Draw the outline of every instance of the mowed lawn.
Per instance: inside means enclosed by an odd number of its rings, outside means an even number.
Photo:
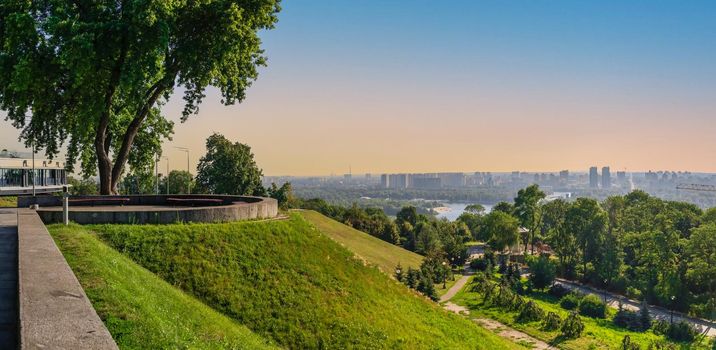
[[[79,226],[50,225],[49,230],[98,313],[121,349],[271,349],[276,348],[247,328],[207,306],[193,297],[177,289],[102,242],[86,228]]]
[[[173,285],[192,295],[260,335],[290,349],[518,349],[522,347],[503,339],[460,316],[451,313],[393,280],[373,266],[367,266],[350,251],[320,232],[298,213],[292,213],[287,220],[243,222],[220,224],[120,225],[90,226],[101,240]]]
[[[380,268],[382,271],[392,275],[396,266],[400,263],[403,268],[407,269],[408,267],[419,268],[423,258],[422,256],[387,242],[334,220],[314,211],[301,210],[297,212],[317,228],[320,232],[344,246],[361,258],[367,262]]]

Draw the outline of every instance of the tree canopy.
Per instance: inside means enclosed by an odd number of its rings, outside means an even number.
[[[223,0],[185,1],[160,0],[36,1],[7,0],[0,3],[0,106],[14,127],[21,129],[20,139],[38,149],[43,149],[49,158],[56,156],[63,145],[67,145],[67,164],[71,168],[78,160],[86,177],[99,173],[101,194],[116,193],[118,183],[127,163],[133,168],[150,168],[161,147],[161,142],[171,136],[173,125],[159,110],[176,88],[182,88],[184,103],[181,121],[196,113],[208,86],[218,87],[225,105],[243,101],[246,90],[258,76],[257,67],[267,63],[257,31],[272,28],[277,20],[280,0],[255,0],[249,1]]]
[[[265,195],[265,190],[261,183],[262,173],[255,161],[250,146],[237,142],[233,143],[220,134],[216,133],[207,138],[206,145],[207,153],[200,159],[196,181],[198,186],[204,191],[215,194],[251,195]]]

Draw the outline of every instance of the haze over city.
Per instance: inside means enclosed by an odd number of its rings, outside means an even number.
[[[275,30],[261,33],[269,62],[241,105],[222,107],[216,90],[210,90],[197,115],[179,124],[182,101],[179,90],[163,111],[176,122],[174,140],[163,144],[171,168],[184,169],[186,156],[173,146],[191,148],[192,168],[204,150],[205,138],[213,131],[250,145],[266,175],[312,175],[343,174],[351,166],[354,173],[432,172],[437,171],[557,171],[563,169],[586,171],[590,165],[610,165],[615,171],[676,170],[716,172],[716,165],[711,159],[716,147],[714,115],[716,108],[716,22],[709,16],[716,8],[710,1],[607,1],[593,2],[549,1],[524,2],[519,6],[499,1],[410,2],[290,1],[282,4],[281,23]],[[0,137],[6,147],[22,149],[16,142],[18,131],[5,121],[0,122]]]

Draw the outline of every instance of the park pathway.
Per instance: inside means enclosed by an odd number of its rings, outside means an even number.
[[[623,308],[632,311],[638,311],[641,307],[641,302],[627,298],[623,296],[597,289],[570,281],[558,278],[555,283],[570,289],[576,290],[585,295],[595,295],[606,300],[609,307],[618,308],[620,302]],[[712,337],[716,335],[716,323],[706,320],[687,316],[677,312],[673,312],[673,322],[685,321],[701,329],[701,333]],[[671,321],[672,316],[672,312],[663,308],[650,305],[648,307],[652,318],[668,321]]]
[[[527,345],[532,349],[542,350],[555,349],[547,343],[520,331],[514,329],[495,320],[483,318],[471,318],[474,322],[502,337],[516,343]],[[465,268],[466,274],[459,279],[440,299],[440,302],[446,310],[469,317],[469,309],[463,306],[450,302],[450,301],[459,291],[463,289],[472,274],[469,268]]]
[[[0,208],[0,349],[13,349],[17,347],[18,299],[18,266],[17,213],[15,209]]]

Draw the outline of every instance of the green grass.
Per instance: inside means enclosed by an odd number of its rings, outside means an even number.
[[[242,325],[208,307],[196,299],[175,288],[100,241],[85,228],[75,225],[71,226],[53,225],[49,229],[92,303],[120,348],[125,349],[268,349],[274,347]]]
[[[0,197],[0,207],[17,207],[17,197]]]
[[[334,220],[314,211],[298,211],[302,216],[327,236],[344,246],[369,263],[378,267],[383,271],[392,275],[399,262],[406,271],[408,267],[419,268],[422,262],[422,256],[387,242]]]
[[[298,214],[294,213],[286,220],[277,221],[153,226],[107,225],[91,227],[102,240],[167,281],[193,295],[261,335],[287,348],[304,349],[318,348],[407,349],[517,349],[518,345],[505,340],[461,317],[450,313],[387,277],[376,268],[364,265],[354,254],[322,234]]]
[[[653,341],[663,341],[664,337],[656,335],[650,331],[642,333],[629,331],[613,325],[611,318],[616,311],[612,308],[608,308],[608,319],[597,319],[586,317],[581,317],[586,329],[580,338],[563,341],[556,344],[562,349],[619,349],[624,336],[629,335],[632,341],[640,344],[644,349]],[[559,330],[551,331],[546,331],[541,328],[540,322],[521,323],[515,322],[518,311],[509,311],[504,308],[483,304],[483,297],[480,293],[469,292],[470,281],[464,289],[455,296],[451,301],[457,304],[467,306],[470,310],[472,316],[477,316],[491,318],[524,332],[534,337],[549,343],[554,342],[559,336]],[[562,309],[557,299],[545,293],[535,293],[525,298],[535,301],[545,312],[551,311],[557,313],[563,320],[570,312]],[[690,344],[677,344],[679,349],[710,349],[705,342]]]

